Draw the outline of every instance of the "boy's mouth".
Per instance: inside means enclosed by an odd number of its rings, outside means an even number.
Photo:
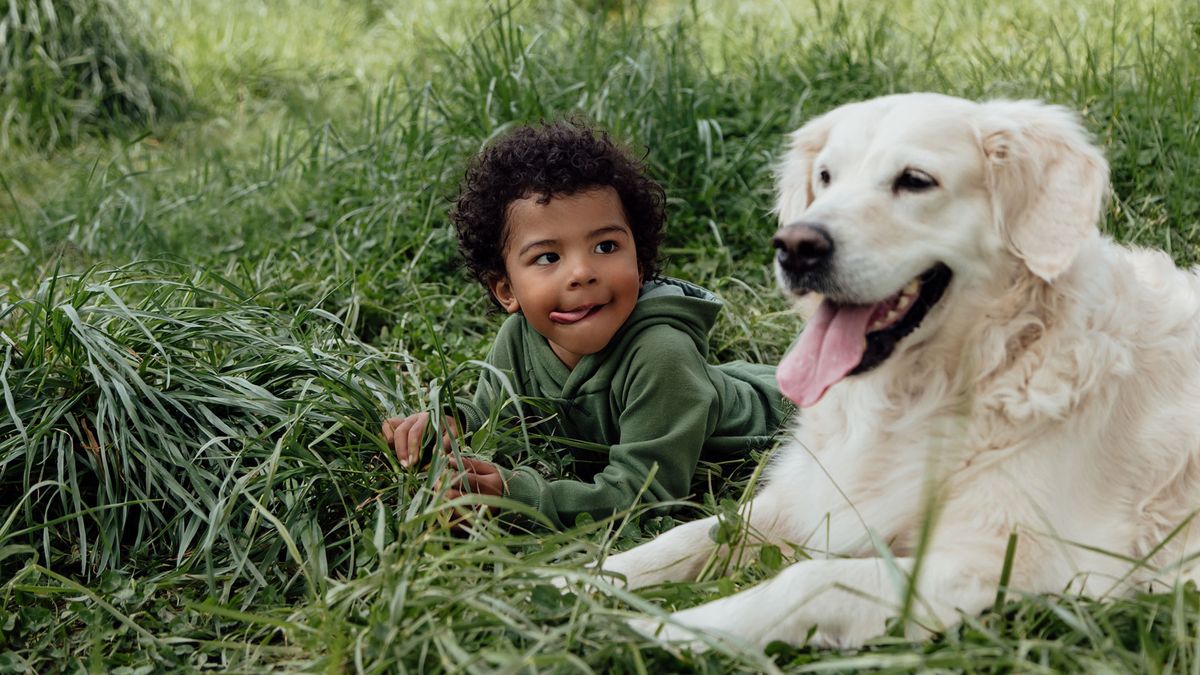
[[[576,323],[594,314],[605,306],[604,304],[587,304],[570,310],[552,311],[549,314],[549,319],[554,323],[567,325]]]

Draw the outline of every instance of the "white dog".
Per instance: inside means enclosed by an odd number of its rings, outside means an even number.
[[[794,131],[778,177],[777,275],[783,290],[812,312],[800,337],[778,368],[782,391],[801,406],[798,428],[769,465],[766,484],[742,510],[750,535],[732,550],[710,539],[714,518],[678,526],[647,544],[603,560],[601,573],[623,576],[630,587],[694,578],[712,556],[751,560],[763,544],[780,545],[800,560],[754,588],[638,626],[666,640],[698,644],[700,634],[726,634],[761,647],[772,640],[851,647],[885,632],[887,621],[905,611],[907,636],[918,639],[986,609],[996,597],[1011,533],[1017,533],[1008,586],[1019,592],[1077,592],[1106,597],[1198,577],[1193,558],[1200,549],[1200,522],[1191,521],[1200,505],[1200,277],[1178,270],[1163,253],[1119,247],[1096,229],[1109,187],[1107,163],[1068,110],[1031,101],[975,103],[936,94],[890,96],[837,108]]]

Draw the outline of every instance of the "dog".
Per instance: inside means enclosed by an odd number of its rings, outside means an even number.
[[[1196,579],[1200,524],[1192,521],[1200,505],[1200,276],[1180,269],[1162,252],[1120,246],[1098,230],[1109,192],[1107,163],[1072,111],[1036,101],[973,102],[936,94],[900,94],[844,105],[811,120],[793,133],[777,171],[775,270],[779,285],[808,315],[805,327],[778,367],[780,389],[801,408],[794,429],[768,462],[763,486],[740,510],[745,539],[732,545],[714,542],[715,517],[683,524],[640,546],[604,559],[595,571],[618,578],[631,588],[693,579],[713,560],[737,566],[755,559],[762,546],[778,546],[795,560],[775,576],[746,590],[673,614],[637,619],[634,627],[663,641],[699,647],[729,638],[761,648],[772,641],[849,648],[894,628],[918,641],[992,607],[1001,584],[1014,593],[1075,593],[1108,598]]]

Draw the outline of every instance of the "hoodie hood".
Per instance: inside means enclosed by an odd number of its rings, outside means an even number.
[[[631,339],[647,326],[665,323],[685,332],[692,338],[701,354],[707,356],[708,348],[708,336],[714,326],[722,304],[715,294],[697,285],[677,279],[662,278],[644,284],[634,310],[604,352],[608,352],[611,347]]]
[[[621,356],[640,336],[643,331],[653,327],[667,325],[683,332],[689,336],[702,356],[707,357],[709,349],[708,338],[722,306],[721,301],[710,291],[689,282],[670,278],[660,278],[644,284],[633,312],[604,349],[597,353],[584,356],[574,369],[568,370],[562,364],[563,384],[562,396],[569,398],[583,390],[606,383],[615,369],[620,367]]]
[[[521,336],[520,340],[527,355],[525,361],[534,371],[533,380],[539,384],[540,395],[549,398],[573,399],[584,392],[607,390],[615,372],[624,367],[624,355],[646,330],[658,326],[667,325],[683,332],[691,338],[702,356],[708,357],[708,337],[723,304],[712,292],[692,283],[670,278],[660,278],[644,283],[634,309],[606,347],[597,353],[585,355],[573,369],[569,369],[556,356],[544,337],[536,333],[520,315],[513,315],[509,320]]]

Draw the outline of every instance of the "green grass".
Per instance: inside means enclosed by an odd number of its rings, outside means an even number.
[[[56,3],[27,0],[3,0],[0,9],[0,150],[8,151],[15,145],[52,150],[74,143],[90,133],[120,133],[140,125],[180,118],[186,109],[186,87],[173,61],[157,47],[147,28],[115,0],[74,0]]]
[[[135,27],[122,31],[130,73],[168,73],[186,114],[162,115],[115,103],[102,123],[73,123],[44,103],[59,100],[52,49],[35,78],[26,67],[7,70],[0,97],[6,131],[0,165],[0,671],[153,669],[482,671],[964,670],[1189,672],[1200,668],[1195,589],[1121,601],[1053,596],[1017,598],[924,646],[886,640],[851,654],[774,646],[765,654],[719,650],[700,656],[665,651],[630,633],[622,620],[633,612],[687,607],[756,582],[782,564],[771,554],[736,576],[650,590],[559,596],[544,581],[551,570],[574,569],[604,548],[625,548],[674,522],[670,517],[591,523],[565,534],[512,532],[490,523],[467,538],[448,534],[449,507],[434,497],[431,473],[402,473],[384,454],[375,432],[382,417],[427,408],[438,398],[469,389],[499,319],[459,268],[446,213],[463,163],[486,140],[514,123],[580,110],[642,149],[670,195],[667,272],[707,285],[729,302],[712,340],[717,359],[777,360],[797,329],[769,277],[771,167],[784,133],[837,103],[891,92],[929,89],[971,97],[1039,97],[1079,109],[1111,160],[1116,195],[1103,227],[1122,241],[1165,248],[1182,264],[1200,263],[1200,62],[1200,9],[1165,1],[987,4],[909,1],[887,5],[696,2],[389,3],[372,0],[65,3]],[[675,517],[732,510],[757,457],[743,465],[706,467],[733,480]],[[511,429],[471,438],[471,450],[485,453],[529,450]],[[109,36],[57,27],[71,39]]]

